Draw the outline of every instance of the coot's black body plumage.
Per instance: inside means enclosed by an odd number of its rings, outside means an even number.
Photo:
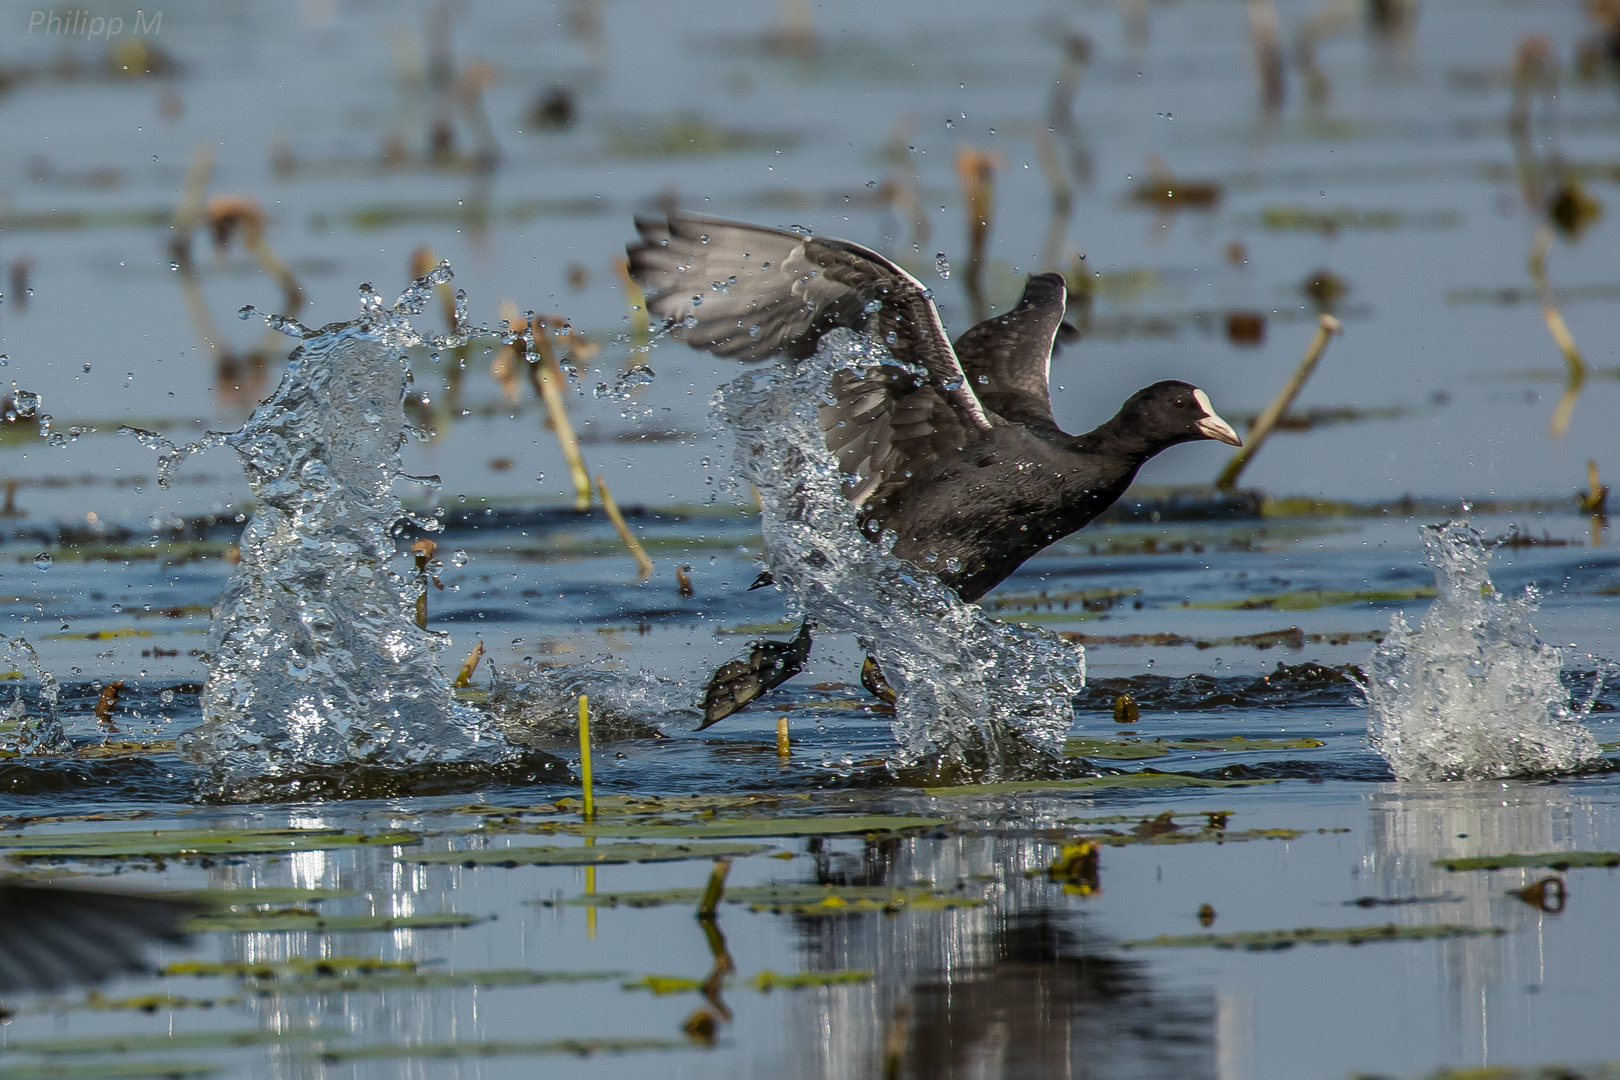
[[[1053,348],[1065,328],[1066,283],[1055,273],[1032,275],[1017,306],[949,341],[927,287],[877,252],[846,242],[680,213],[636,221],[641,240],[628,248],[631,274],[645,292],[648,311],[694,348],[741,360],[810,356],[823,334],[839,326],[876,335],[900,364],[836,373],[819,417],[827,444],[846,476],[845,488],[869,537],[893,530],[896,555],[934,572],[968,602],[979,599],[1043,547],[1083,527],[1120,498],[1146,460],[1177,443],[1210,438],[1240,446],[1236,433],[1215,413],[1204,392],[1182,381],[1158,382],[1132,395],[1114,417],[1085,435],[1073,436],[1060,429],[1051,411],[1048,379]]]

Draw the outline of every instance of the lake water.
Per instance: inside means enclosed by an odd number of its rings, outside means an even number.
[[[19,9],[0,45],[0,349],[5,380],[42,396],[61,446],[21,419],[1,431],[0,617],[56,677],[73,755],[0,761],[1,838],[22,872],[58,868],[133,889],[304,889],[256,895],[153,961],[320,962],[312,972],[137,976],[55,998],[8,994],[0,1076],[619,1076],[1422,1077],[1444,1068],[1616,1062],[1615,869],[1563,864],[1558,853],[1620,851],[1620,800],[1609,772],[1533,780],[1398,784],[1369,741],[1353,679],[1398,612],[1416,626],[1433,593],[1419,526],[1464,516],[1489,540],[1497,592],[1539,591],[1536,633],[1561,649],[1577,702],[1618,654],[1614,532],[1576,506],[1592,459],[1612,483],[1617,454],[1616,76],[1587,55],[1598,29],[1578,4],[1427,2],[1380,28],[1359,5],[1278,3],[1287,84],[1279,108],[1264,107],[1250,30],[1270,3],[667,5],[628,0],[399,6],[305,0],[295,4],[166,6],[162,19],[105,39],[46,33]],[[821,634],[805,673],[753,708],[697,735],[696,703],[710,672],[758,637],[792,634],[788,597],[759,589],[760,521],[709,403],[737,368],[664,340],[643,354],[615,268],[637,214],[673,205],[868,243],[925,278],[954,332],[973,321],[958,151],[995,154],[994,210],[983,280],[993,310],[1012,303],[1027,272],[1058,266],[1093,289],[1086,337],[1053,361],[1053,408],[1070,431],[1098,424],[1134,389],[1165,377],[1196,382],[1240,431],[1286,381],[1325,307],[1344,323],[1293,412],[1241,479],[1257,496],[1238,514],[1193,512],[1230,451],[1200,442],[1161,455],[1110,517],[1049,548],[983,600],[986,611],[1084,641],[1088,678],[1069,745],[1071,786],[938,790],[892,774],[890,715],[860,689],[855,641]],[[198,723],[210,609],[225,588],[251,493],[225,448],[185,459],[171,487],[157,485],[157,453],[115,431],[130,424],[182,442],[237,427],[276,385],[294,342],[234,313],[289,309],[270,267],[285,265],[304,291],[303,325],[353,320],[361,281],[396,296],[422,247],[451,262],[475,323],[537,312],[565,317],[594,346],[567,405],[591,474],[601,473],[655,565],[646,582],[600,509],[576,513],[570,472],[533,389],[490,374],[498,349],[414,350],[411,420],[435,435],[407,445],[402,499],[444,525],[427,613],[451,675],[480,641],[487,650],[465,698],[484,700],[491,669],[567,667],[604,713],[660,726],[596,746],[597,794],[669,797],[578,817],[576,781],[337,801],[219,806],[194,800],[197,772],[162,744]],[[687,893],[609,903],[623,891],[702,888],[712,849],[676,861],[541,865],[500,848],[742,843],[712,927]],[[272,260],[198,230],[187,261],[171,250],[175,210],[200,148],[212,155],[206,192],[255,199]],[[1589,369],[1572,385],[1526,263],[1545,224],[1551,293]],[[1154,938],[1393,925],[1395,941],[1155,943]],[[1102,843],[1095,875],[1053,881],[1047,869],[1081,836]],[[1610,680],[1584,722],[1611,754],[1620,680]],[[1566,231],[1545,210],[1559,194],[1609,210]],[[253,850],[201,852],[152,831],[201,829]],[[1546,853],[1542,866],[1450,870],[1445,859]],[[715,1001],[700,993],[721,943],[735,970]],[[543,745],[578,772],[578,746],[562,721]],[[655,380],[598,395],[644,355]],[[712,1047],[681,1030],[699,1009],[719,1019]],[[1325,29],[1309,76],[1293,60],[1309,27]],[[1262,316],[1258,344],[1227,332],[1231,313]],[[110,731],[94,714],[105,686],[122,680]],[[1542,68],[1515,58],[1536,33],[1552,47]],[[1511,893],[1551,876],[1564,882],[1535,905]],[[1073,200],[1053,227],[1052,162]],[[1334,299],[1303,287],[1326,270],[1349,288]],[[756,990],[761,971],[817,984]],[[289,841],[245,830],[340,830]],[[129,832],[88,855],[82,833]],[[386,924],[446,912],[456,925]],[[15,680],[35,716],[39,682]],[[1115,723],[1122,692],[1141,716]],[[90,1040],[143,1036],[123,1051]]]

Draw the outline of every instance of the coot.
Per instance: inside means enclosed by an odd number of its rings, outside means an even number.
[[[900,364],[836,372],[819,417],[828,448],[837,458],[864,534],[873,539],[892,529],[895,554],[937,574],[966,601],[976,601],[1042,548],[1086,525],[1121,496],[1145,461],[1177,443],[1208,439],[1241,446],[1240,437],[1215,412],[1205,392],[1183,381],[1160,381],[1133,394],[1114,417],[1088,433],[1073,437],[1056,424],[1049,398],[1049,370],[1054,344],[1064,327],[1067,284],[1056,272],[1032,275],[1016,307],[971,328],[952,345],[927,287],[889,259],[854,243],[683,213],[636,219],[640,242],[628,246],[630,272],[644,291],[649,314],[663,319],[671,334],[695,348],[748,362],[779,355],[807,358],[827,331],[842,326],[878,337]],[[711,682],[705,702],[705,728],[798,673],[810,648],[807,628],[791,647],[779,642],[759,642],[750,661],[729,663]]]

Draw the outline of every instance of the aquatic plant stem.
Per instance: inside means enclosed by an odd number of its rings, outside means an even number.
[[[541,327],[531,327],[530,342],[539,359],[536,363],[531,357],[531,370],[572,476],[576,492],[575,509],[581,511],[588,510],[591,502],[591,485],[577,437],[567,415],[563,394],[563,376],[549,338]]]
[[[654,567],[652,560],[628,526],[612,497],[601,473],[596,475],[596,485],[604,510],[638,565],[638,581],[647,581],[652,575]]]
[[[731,865],[732,859],[722,857],[714,861],[714,865],[697,909],[697,918],[707,920],[714,919],[718,905],[723,895],[725,884]]]
[[[788,718],[785,714],[778,718],[776,729],[776,750],[778,758],[783,762],[789,761],[791,757],[791,749]]]
[[[594,819],[593,779],[589,725],[589,712],[587,695],[581,694],[578,699],[578,726],[581,756],[581,772],[583,791],[583,817],[586,822]]]
[[[1561,438],[1567,434],[1572,414],[1587,375],[1588,367],[1557,306],[1546,270],[1547,259],[1553,242],[1553,234],[1550,227],[1544,224],[1537,229],[1528,262],[1528,270],[1540,301],[1543,318],[1554,341],[1565,359],[1567,367],[1566,384],[1550,424],[1550,437]]]
[[[1277,424],[1294,402],[1318,364],[1332,335],[1342,333],[1342,326],[1335,317],[1323,313],[1319,318],[1317,332],[1300,364],[1288,382],[1256,420],[1247,434],[1244,446],[1239,449],[1219,475],[1215,483],[1217,489],[1228,490],[1233,488],[1242,472],[1257,453]]]

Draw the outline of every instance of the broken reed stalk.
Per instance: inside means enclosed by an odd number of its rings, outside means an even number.
[[[638,581],[647,581],[652,575],[654,567],[653,562],[639,541],[631,531],[613,499],[601,473],[596,475],[596,487],[606,513],[638,565]]]
[[[1231,490],[1242,472],[1257,453],[1269,435],[1291,406],[1318,364],[1331,337],[1343,331],[1339,321],[1331,315],[1322,314],[1314,337],[1302,361],[1288,382],[1256,420],[1247,433],[1244,446],[1239,449],[1219,475],[1215,483],[1216,489]]]
[[[994,209],[994,174],[1000,158],[996,153],[980,151],[967,145],[958,149],[956,167],[963,192],[968,218],[968,260],[963,277],[975,323],[988,318],[988,308],[984,290],[984,267]]]
[[[1542,314],[1551,336],[1565,359],[1567,368],[1566,384],[1550,424],[1550,437],[1561,438],[1567,434],[1572,414],[1588,372],[1588,367],[1557,306],[1546,270],[1546,265],[1553,241],[1552,229],[1544,224],[1537,228],[1528,263],[1529,273],[1541,304]]]
[[[1062,246],[1072,216],[1073,192],[1056,153],[1055,143],[1051,129],[1038,127],[1035,139],[1042,171],[1050,191],[1052,203],[1051,215],[1043,249],[1042,270],[1061,270]]]
[[[776,753],[780,760],[786,762],[791,758],[791,748],[789,732],[789,723],[787,715],[783,715],[778,718],[776,728]]]
[[[109,732],[117,732],[112,713],[117,705],[125,684],[122,680],[108,683],[102,690],[94,707],[94,714],[100,727]]]
[[[214,163],[213,151],[207,145],[200,145],[195,150],[188,171],[181,198],[177,205],[172,228],[174,232],[170,245],[172,259],[185,267],[189,265],[192,235],[204,220],[205,196]]]
[[[576,492],[575,510],[588,511],[591,503],[591,485],[577,437],[567,415],[563,392],[565,381],[549,336],[538,317],[531,321],[527,340],[534,355],[528,356],[531,376],[541,397],[569,468]]]
[[[578,728],[581,756],[581,771],[583,794],[583,819],[588,822],[594,819],[594,806],[593,779],[589,724],[588,696],[581,694],[578,699]]]
[[[452,685],[456,689],[464,689],[469,687],[474,673],[485,652],[484,644],[479,640],[473,652],[469,654]]]
[[[715,859],[711,874],[706,884],[696,912],[698,919],[711,920],[715,918],[718,905],[721,901],[732,861],[728,856]]]

